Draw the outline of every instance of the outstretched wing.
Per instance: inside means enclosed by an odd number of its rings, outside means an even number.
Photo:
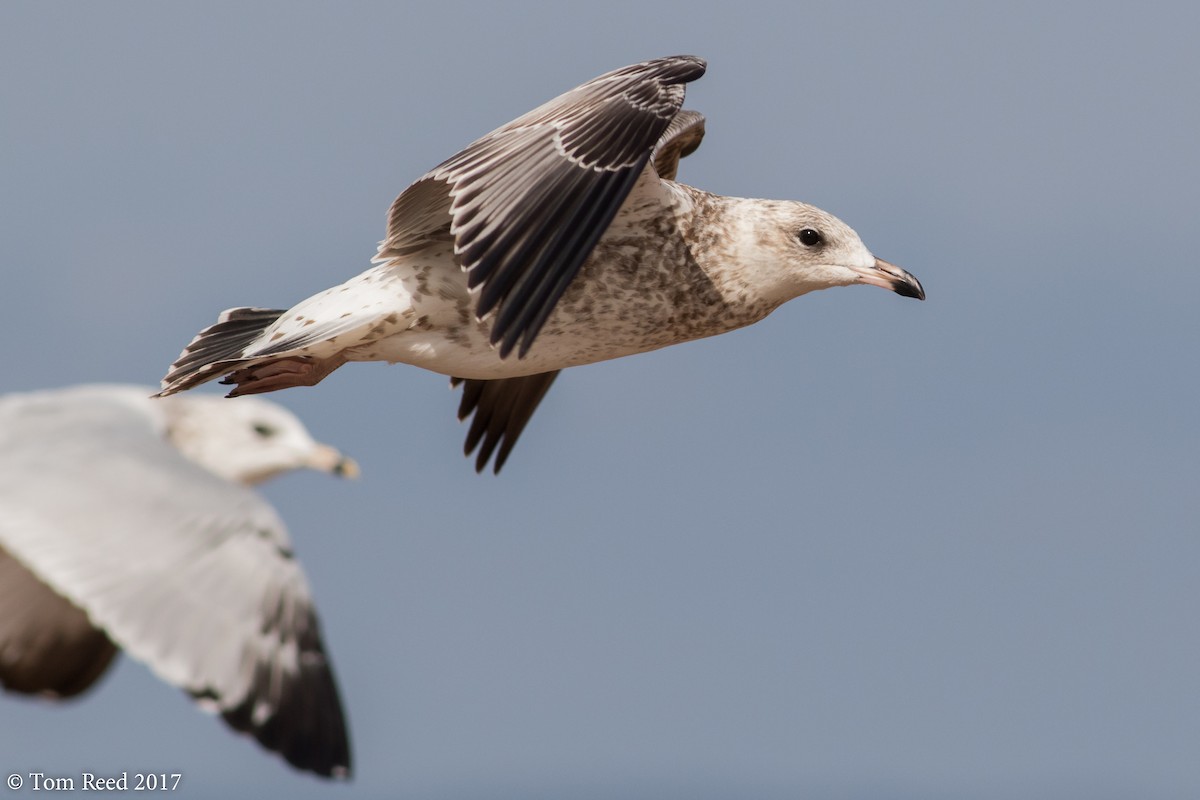
[[[706,62],[691,56],[676,56],[644,62],[610,72],[572,90],[483,137],[427,174],[399,196],[390,209],[387,235],[377,257],[384,260],[413,250],[445,227],[448,216],[457,259],[468,272],[469,287],[481,287],[476,313],[481,318],[496,309],[490,338],[504,358],[519,343],[519,355],[525,355],[555,305],[619,209],[650,158],[656,144],[681,108],[687,83],[703,75]]]
[[[326,775],[345,774],[349,768],[349,747],[343,712],[306,578],[292,554],[286,530],[272,507],[251,490],[218,477],[186,459],[162,437],[153,420],[122,403],[99,396],[48,392],[9,396],[0,403],[0,545],[48,586],[85,612],[90,622],[163,679],[217,708],[232,727],[247,732],[298,767]]]

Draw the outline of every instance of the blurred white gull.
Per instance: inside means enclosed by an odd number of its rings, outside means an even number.
[[[0,684],[10,691],[66,698],[86,690],[104,673],[119,647],[146,664],[162,679],[182,689],[297,767],[330,777],[349,775],[350,749],[343,711],[305,576],[294,557],[286,529],[273,508],[250,485],[302,466],[352,477],[358,468],[334,449],[314,441],[297,417],[276,404],[256,399],[232,401],[203,395],[155,400],[149,387],[98,385],[0,396]]]
[[[482,470],[494,452],[497,472],[559,370],[727,332],[760,320],[786,301],[816,289],[860,283],[882,286],[904,296],[924,299],[924,290],[913,275],[873,256],[850,227],[826,212],[804,203],[722,197],[674,182],[679,160],[697,148],[704,134],[704,117],[681,109],[686,85],[705,73],[704,60],[676,55],[618,69],[583,84],[478,140],[422,177],[394,200],[376,260],[379,265],[288,310],[237,308],[227,310],[187,346],[161,382],[165,396],[224,375],[235,396],[317,383],[347,361],[404,362],[445,374],[464,387],[459,419],[474,414],[465,451],[481,446],[475,467]]]

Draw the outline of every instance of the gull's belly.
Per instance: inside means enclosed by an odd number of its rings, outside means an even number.
[[[526,356],[519,359],[515,353],[502,360],[489,339],[491,330],[490,319],[463,321],[457,318],[445,324],[438,324],[434,315],[417,315],[417,323],[346,351],[349,360],[374,361],[409,364],[452,376],[480,379],[515,377],[583,365],[653,350],[682,341],[679,331],[671,326],[670,315],[664,315],[665,306],[651,302],[624,303],[617,314],[615,307],[582,309],[565,304],[556,309]]]

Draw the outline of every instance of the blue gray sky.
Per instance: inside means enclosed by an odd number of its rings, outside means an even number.
[[[524,3],[482,8],[449,3],[14,3],[0,9],[0,262],[3,272],[4,392],[93,381],[156,382],[190,336],[230,305],[286,306],[367,268],[392,198],[421,173],[479,135],[600,72],[647,58],[686,51],[709,59],[709,74],[689,88],[688,105],[708,116],[708,139],[681,168],[680,180],[723,194],[808,200],[847,220],[876,254],[912,270],[929,292],[924,304],[864,286],[804,296],[756,326],[726,336],[569,372],[556,384],[500,478],[473,474],[445,378],[405,366],[349,365],[316,387],[274,395],[363,466],[356,484],[297,474],[265,489],[287,521],[312,583],[352,724],[356,779],[339,787],[291,772],[128,659],[84,700],[60,707],[0,696],[0,772],[183,771],[183,796],[523,798],[1193,798],[1200,794],[1200,582],[1196,221],[1200,199],[1197,10],[1185,5],[914,3]]]

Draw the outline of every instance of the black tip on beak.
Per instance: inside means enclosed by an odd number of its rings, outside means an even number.
[[[359,476],[360,470],[357,464],[353,459],[346,457],[342,457],[331,467],[331,472],[336,476],[343,478],[353,479]]]
[[[876,258],[872,278],[869,282],[891,290],[901,296],[925,301],[925,293],[922,285],[916,277],[902,268],[880,259]]]
[[[897,284],[894,288],[894,292],[901,296],[921,300],[925,300],[925,293],[921,284],[914,276],[910,276],[912,279],[911,284],[906,282]]]

